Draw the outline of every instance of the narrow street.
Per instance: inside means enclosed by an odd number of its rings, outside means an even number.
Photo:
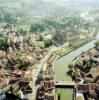
[[[54,47],[50,49],[48,54],[43,58],[39,64],[36,64],[35,69],[32,70],[32,74],[33,86],[33,97],[29,100],[35,100],[36,96],[36,94],[38,86],[35,86],[35,81],[36,81],[38,76],[40,72],[43,67],[44,62],[46,62],[48,58],[49,58],[51,54],[57,50],[57,48],[54,48]]]

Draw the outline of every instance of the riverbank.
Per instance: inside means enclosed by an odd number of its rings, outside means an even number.
[[[62,54],[63,55],[58,55],[58,58],[56,59],[59,59],[64,56],[71,52],[84,45],[93,40],[94,39],[90,39],[88,40],[87,40],[80,44],[67,51]],[[61,51],[60,50],[60,52],[61,52]]]
[[[97,86],[99,83],[99,77],[98,79],[99,73],[99,50],[98,50],[94,47],[90,49],[89,49],[78,56],[72,61],[74,68],[73,67],[75,77],[74,81],[79,85],[79,89],[77,86],[77,89],[76,89],[79,94],[79,91],[84,91],[85,93],[87,90],[88,94],[86,92],[86,95],[87,99],[91,98],[92,99],[98,98],[96,99],[99,100],[99,97],[97,92],[98,88]],[[89,92],[92,91],[93,91],[95,95],[93,98],[92,95],[94,95]],[[94,86],[96,88],[91,88],[92,87]],[[90,89],[88,89],[89,87],[90,87]],[[83,95],[83,92],[82,93]],[[88,95],[89,94],[91,95]]]
[[[79,48],[75,49],[77,50],[72,50],[72,52],[68,52],[70,53],[63,55],[65,56],[59,57],[58,57],[54,65],[55,72],[55,76],[56,80],[71,80],[71,79],[66,73],[68,70],[68,66],[67,68],[68,64],[70,64],[73,59],[77,56],[79,56],[82,52],[94,47],[94,45],[96,41],[97,40],[93,40],[88,43],[84,45]]]

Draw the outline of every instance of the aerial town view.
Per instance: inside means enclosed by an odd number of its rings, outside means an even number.
[[[99,100],[99,1],[97,0],[0,0],[0,100]]]

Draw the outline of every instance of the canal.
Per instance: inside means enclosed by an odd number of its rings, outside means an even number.
[[[65,73],[68,71],[68,64],[71,63],[74,58],[80,55],[83,51],[87,51],[89,49],[93,48],[95,45],[96,40],[93,40],[88,43],[84,45],[69,53],[56,60],[55,64],[54,62],[55,74],[55,80],[58,81],[62,80],[63,81],[72,81],[71,77],[67,75],[69,74]],[[56,91],[60,94],[61,98],[60,100],[73,100],[73,89],[68,89],[56,88]]]

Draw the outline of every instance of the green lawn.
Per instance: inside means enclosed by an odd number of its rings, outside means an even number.
[[[18,29],[22,29],[26,31],[29,31],[30,29],[30,24],[21,24],[17,25],[17,27]]]
[[[68,46],[65,46],[63,49],[56,52],[57,55],[61,56],[67,53],[71,50],[72,50],[72,47]]]
[[[79,46],[84,43],[85,43],[86,39],[78,39],[80,40],[76,40],[71,43],[72,46],[75,47]]]
[[[76,40],[72,42],[71,41],[71,46],[65,46],[63,49],[56,52],[57,55],[61,56],[67,53],[73,49],[74,48],[79,46],[83,44],[88,40],[84,39],[79,39],[77,40]]]

